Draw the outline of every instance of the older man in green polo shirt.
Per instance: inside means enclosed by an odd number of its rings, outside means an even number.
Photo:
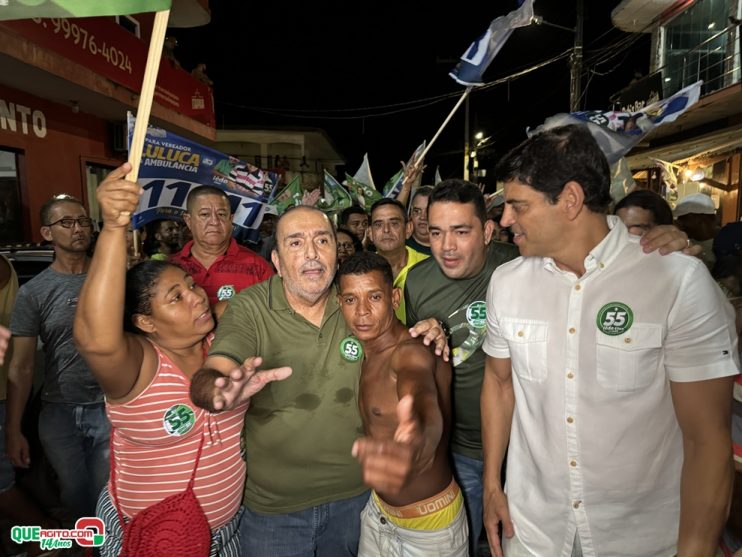
[[[362,483],[359,465],[351,455],[352,442],[363,433],[356,395],[363,351],[359,342],[351,336],[339,309],[333,280],[336,268],[336,246],[334,230],[327,216],[317,209],[301,206],[285,212],[276,227],[276,247],[271,258],[279,274],[234,296],[220,322],[208,359],[193,379],[191,393],[195,403],[210,410],[221,410],[249,397],[251,405],[245,420],[248,475],[245,490],[245,512],[240,527],[244,555],[264,557],[293,556],[345,556],[356,555],[360,528],[359,515],[369,495]],[[293,372],[287,380],[269,382],[287,376],[280,368],[256,371],[256,367],[273,368],[290,365]],[[439,337],[439,351],[446,340]],[[438,329],[429,336],[442,336]]]

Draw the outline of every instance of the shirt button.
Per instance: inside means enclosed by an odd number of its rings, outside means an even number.
[[[517,336],[522,337],[524,336],[524,330],[523,332],[522,330],[517,332]]]
[[[574,509],[578,509],[580,506],[581,505],[581,501],[574,501],[572,506],[573,506]]]
[[[571,417],[567,417],[566,421],[568,422],[566,423],[572,424],[574,421],[573,417],[569,416]]]
[[[632,339],[630,337],[626,337],[624,340],[625,343],[628,344],[632,342]]]
[[[576,283],[575,288],[576,291],[580,291],[581,289],[581,285]]]
[[[601,263],[600,261],[599,266],[601,269],[605,268],[605,265],[602,261]]]
[[[387,522],[386,518],[384,517],[380,517],[380,523],[382,524],[386,524]]]
[[[574,374],[572,372],[568,372],[567,374],[567,378],[569,379],[573,379],[574,378]]]
[[[572,467],[576,467],[577,466],[577,462],[575,460],[571,460],[570,462],[570,466]]]
[[[323,338],[323,336],[320,332],[319,337],[319,338]]]
[[[573,326],[572,328],[570,328],[568,332],[571,334],[573,334],[577,331],[576,330]]]

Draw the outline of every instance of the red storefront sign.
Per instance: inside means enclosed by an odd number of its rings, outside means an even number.
[[[43,47],[87,67],[93,71],[135,92],[140,92],[147,56],[148,45],[120,26],[111,18],[49,18],[1,22],[1,25]],[[161,60],[154,99],[160,104],[215,128],[213,99],[211,89],[180,68],[174,67],[168,60]]]

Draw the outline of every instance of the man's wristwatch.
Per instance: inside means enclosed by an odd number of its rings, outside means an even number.
[[[437,320],[439,326],[443,332],[446,338],[450,338],[450,330],[443,321],[439,320]]]

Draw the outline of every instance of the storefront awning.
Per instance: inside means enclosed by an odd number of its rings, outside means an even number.
[[[729,152],[742,147],[742,124],[709,133],[671,144],[649,149],[633,154],[629,154],[626,159],[630,168],[634,170],[656,166],[652,159],[657,159],[677,163],[683,163],[693,159],[702,159]]]

